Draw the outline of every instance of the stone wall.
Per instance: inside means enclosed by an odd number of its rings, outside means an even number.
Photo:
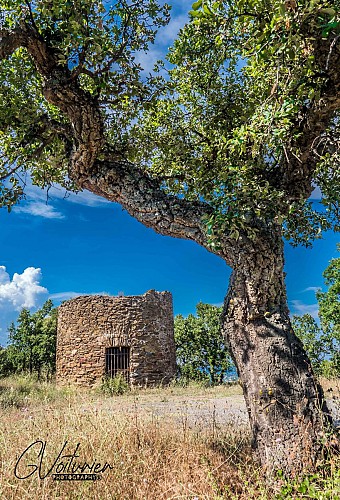
[[[105,357],[106,347],[130,346],[130,381],[132,385],[152,385],[163,382],[167,383],[175,376],[175,355],[172,295],[168,292],[157,292],[152,290],[141,296],[112,297],[108,296],[82,296],[63,303],[58,309],[57,350],[57,361],[56,376],[57,384],[62,385],[70,384],[89,387],[100,384],[105,372]]]

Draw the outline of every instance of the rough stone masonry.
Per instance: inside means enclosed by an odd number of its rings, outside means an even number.
[[[176,373],[172,296],[170,292],[158,292],[151,290],[143,295],[118,297],[106,296],[81,296],[63,303],[58,309],[57,350],[56,379],[59,385],[75,385],[87,387],[99,385],[107,371],[107,354],[112,347],[129,348],[129,378],[131,385],[151,385],[170,382]]]

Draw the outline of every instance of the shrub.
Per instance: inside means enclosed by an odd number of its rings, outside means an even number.
[[[120,374],[112,378],[108,376],[105,376],[102,383],[101,389],[104,394],[111,396],[117,395],[121,395],[129,391],[130,389],[129,385],[124,377]]]
[[[72,395],[74,391],[72,388],[57,388],[54,383],[48,382],[43,382],[39,380],[37,375],[22,374],[20,375],[16,374],[0,379],[0,408],[5,408],[14,407],[18,408],[25,407],[31,404],[45,403],[63,399],[64,398]]]

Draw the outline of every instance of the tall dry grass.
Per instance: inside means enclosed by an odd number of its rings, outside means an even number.
[[[78,499],[162,499],[197,498],[201,499],[224,498],[227,484],[235,498],[251,498],[248,491],[244,497],[245,483],[253,476],[257,482],[258,472],[251,460],[248,434],[242,429],[230,428],[222,432],[212,428],[204,430],[189,429],[184,415],[181,422],[172,423],[155,416],[142,418],[133,408],[124,416],[98,410],[90,404],[87,409],[83,398],[80,405],[61,405],[57,408],[48,405],[34,411],[27,408],[8,411],[2,417],[1,442],[1,478],[0,497],[6,499],[52,499],[57,498]],[[80,442],[78,462],[108,462],[114,468],[103,473],[103,480],[96,482],[58,482],[48,478],[40,481],[36,474],[25,480],[15,479],[14,468],[19,455],[28,445],[37,440],[47,441],[43,470],[52,463],[65,441],[69,443],[68,452],[72,452]],[[37,453],[31,453],[29,463],[37,463]],[[28,473],[22,469],[23,476]]]
[[[251,458],[249,430],[246,426],[230,424],[223,426],[216,424],[213,412],[207,426],[194,425],[185,413],[175,419],[141,412],[137,400],[137,394],[116,397],[110,400],[110,405],[102,404],[104,397],[91,393],[77,393],[73,391],[59,391],[48,386],[27,396],[24,405],[5,406],[1,411],[0,450],[0,498],[7,500],[15,499],[50,500],[54,499],[135,500],[190,499],[200,500],[239,499],[307,498],[338,499],[336,474],[327,484],[316,481],[316,496],[308,496],[298,491],[298,484],[275,494],[266,487],[258,467]],[[100,481],[55,481],[50,477],[40,480],[36,473],[26,479],[16,479],[14,469],[19,456],[29,445],[38,440],[46,442],[46,449],[43,461],[43,473],[51,465],[65,442],[69,442],[64,452],[72,453],[80,442],[78,462],[108,462],[113,468],[104,472]],[[169,388],[162,392],[159,388],[155,393],[157,397],[170,398],[174,391],[176,396],[182,397],[186,393]],[[29,455],[28,464],[37,464],[37,447]],[[1,392],[16,391],[15,380],[11,380]],[[152,400],[153,394],[150,389],[146,394],[147,400]],[[21,467],[19,471],[23,476],[26,469]],[[190,387],[185,396],[190,398]],[[328,493],[324,497],[322,489]]]

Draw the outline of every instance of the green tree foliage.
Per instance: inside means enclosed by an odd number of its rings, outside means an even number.
[[[10,373],[15,373],[15,368],[12,362],[9,358],[8,352],[9,354],[9,352],[8,348],[3,348],[5,347],[0,346],[0,376],[6,376],[12,374]]]
[[[339,162],[339,122],[337,113],[333,116],[325,133],[315,137],[318,151],[318,162],[305,178],[296,176],[290,187],[285,182],[285,176],[296,161],[300,162],[308,143],[300,144],[309,107],[316,106],[327,83],[316,56],[316,45],[339,32],[339,1],[331,2],[333,8],[325,8],[324,1],[312,0],[285,2],[279,0],[199,1],[193,3],[192,22],[183,29],[167,57],[174,66],[162,98],[149,107],[139,124],[135,126],[136,145],[134,160],[150,166],[154,176],[163,179],[164,186],[168,191],[194,200],[203,199],[213,207],[213,212],[206,220],[211,246],[215,247],[226,228],[236,240],[245,231],[251,238],[260,229],[256,227],[256,218],[273,223],[283,224],[285,236],[295,244],[302,243],[309,245],[311,240],[319,237],[324,229],[339,229],[339,210],[340,174],[337,167]],[[321,205],[312,204],[308,199],[310,193],[298,193],[309,176],[322,188],[323,200]]]
[[[16,324],[12,323],[9,328],[9,344],[7,348],[0,351],[0,355],[1,363],[0,367],[2,376],[15,372],[23,372],[36,373],[40,379],[43,372],[49,377],[55,370],[56,342],[57,316],[57,309],[53,309],[53,303],[49,299],[37,312],[32,313],[27,309],[22,309],[18,317]]]
[[[324,375],[324,371],[325,367],[323,362],[329,353],[329,344],[327,340],[323,335],[321,329],[314,318],[309,314],[305,314],[301,316],[294,315],[292,319],[292,325],[295,333],[302,342],[312,365],[314,372],[318,375]]]
[[[196,316],[190,314],[186,319],[181,315],[175,316],[175,334],[176,354],[177,364],[181,378],[188,380],[202,381],[208,379],[211,384],[222,383],[229,370],[232,368],[233,364],[222,334],[220,320],[222,309],[218,307],[207,304],[199,303],[196,307]]]
[[[308,314],[293,317],[293,327],[295,332],[303,343],[315,372],[320,375],[329,376],[340,376],[340,257],[331,260],[323,275],[325,279],[325,283],[328,288],[326,292],[318,291],[316,295],[319,305],[319,315],[321,327],[319,326],[313,317]],[[340,251],[340,244],[337,249]]]
[[[135,2],[120,0],[112,2],[108,6],[105,2],[94,0],[43,0],[28,2],[17,0],[2,0],[0,4],[0,36],[2,28],[10,30],[17,26],[31,24],[32,32],[42,40],[46,40],[55,57],[55,78],[66,72],[68,82],[77,82],[77,86],[99,104],[106,123],[105,134],[111,145],[111,153],[118,156],[125,153],[128,141],[127,129],[139,110],[141,102],[149,99],[153,92],[157,78],[148,78],[145,82],[140,78],[141,66],[136,61],[136,52],[147,50],[149,43],[153,42],[158,27],[167,23],[169,19],[169,6],[159,7],[155,0],[146,0]],[[7,177],[6,183],[0,183],[0,206],[5,206],[9,209],[23,194],[22,176],[17,174],[29,171],[34,184],[43,187],[57,182],[67,189],[76,189],[76,184],[68,176],[68,158],[72,150],[72,126],[57,106],[50,103],[44,91],[45,75],[40,74],[25,46],[15,51],[8,60],[0,61],[0,181]]]
[[[208,202],[213,210],[207,213],[206,226],[212,250],[225,230],[236,239],[245,231],[250,237],[257,231],[256,218],[284,226],[285,235],[297,243],[319,237],[323,229],[338,228],[340,179],[339,168],[339,129],[334,96],[330,96],[332,109],[318,110],[322,94],[335,94],[333,68],[339,24],[339,0],[326,7],[323,0],[280,1],[254,0],[199,0],[192,5],[191,20],[181,32],[168,57],[173,66],[165,80],[160,74],[143,80],[135,55],[154,41],[157,29],[169,21],[169,6],[159,7],[155,0],[132,2],[125,0],[114,1],[109,7],[99,0],[36,0],[31,2],[1,0],[0,5],[3,17],[1,27],[7,30],[26,25],[32,30],[28,35],[46,40],[58,66],[53,68],[54,77],[69,84],[73,82],[100,106],[105,144],[100,156],[133,161],[158,180],[166,192]],[[57,182],[70,189],[76,189],[79,179],[70,179],[69,173],[73,144],[72,121],[45,89],[47,82],[51,83],[46,70],[34,62],[21,33],[18,28],[18,48],[0,63],[0,179],[8,179],[0,187],[1,204],[9,208],[23,195],[22,172],[29,170],[34,183],[42,187]],[[322,188],[324,209],[318,210],[308,200],[312,180]],[[309,173],[301,166],[312,143],[318,160]],[[310,114],[318,109],[315,131],[307,142],[303,140],[304,127],[313,128]],[[300,173],[291,181],[288,170],[297,169],[296,162],[301,163]],[[322,132],[320,122],[329,122]]]
[[[340,350],[340,257],[331,260],[323,275],[325,279],[325,283],[328,288],[326,292],[317,291],[317,297],[319,304],[319,314],[322,328],[325,333],[331,332],[334,339],[338,344]],[[338,250],[340,253],[340,243],[338,246]]]

